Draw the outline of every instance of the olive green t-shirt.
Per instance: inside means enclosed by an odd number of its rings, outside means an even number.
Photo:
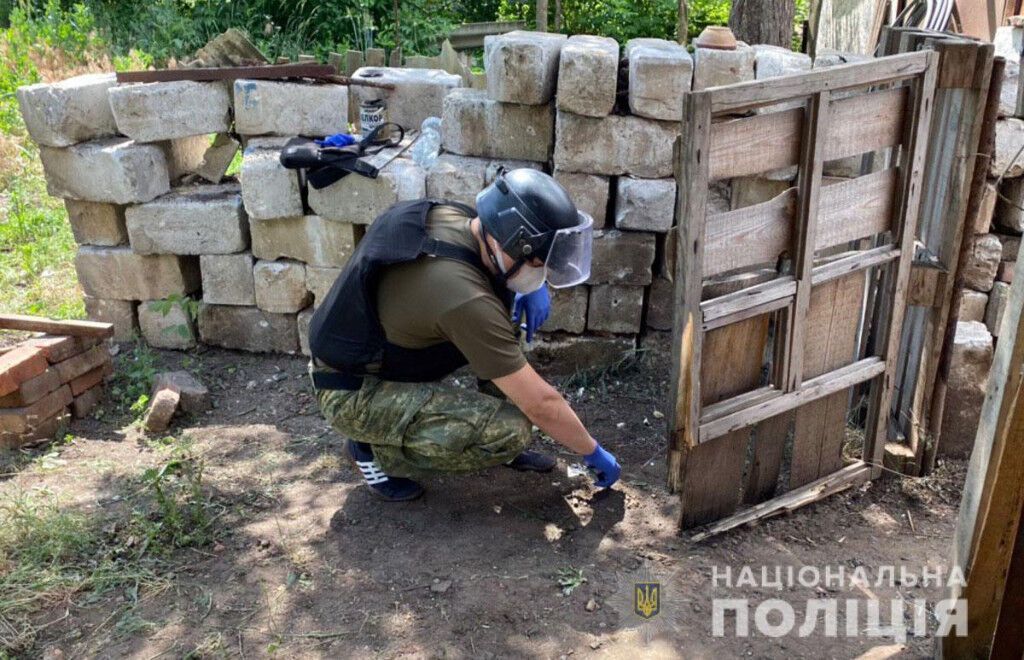
[[[421,256],[418,260],[384,267],[376,294],[379,318],[388,341],[404,348],[424,348],[447,341],[453,343],[467,359],[472,370],[481,379],[489,380],[514,373],[526,363],[508,312],[494,292],[486,276],[477,267],[452,259]],[[427,217],[427,232],[433,238],[479,251],[478,243],[468,226],[468,219],[454,207],[440,205],[433,208]]]

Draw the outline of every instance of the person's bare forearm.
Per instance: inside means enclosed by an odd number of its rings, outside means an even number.
[[[594,451],[596,443],[565,399],[559,395],[555,397],[546,398],[543,404],[534,411],[529,411],[527,415],[532,423],[553,439],[575,453],[583,455],[588,455]]]

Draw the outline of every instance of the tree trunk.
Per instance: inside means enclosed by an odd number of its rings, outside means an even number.
[[[536,30],[540,32],[548,32],[548,0],[537,0],[536,5]]]
[[[677,31],[677,42],[683,45],[686,45],[688,41],[688,5],[687,0],[678,0]]]
[[[750,44],[770,44],[791,49],[795,14],[795,0],[733,0],[729,24],[736,38]]]

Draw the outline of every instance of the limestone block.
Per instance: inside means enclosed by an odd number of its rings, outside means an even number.
[[[998,282],[1003,282],[1008,284],[1012,284],[1014,279],[1014,274],[1016,270],[1016,262],[1001,261],[999,265],[997,272],[996,278]]]
[[[495,180],[500,169],[510,170],[526,168],[543,171],[542,163],[531,161],[508,159],[497,159],[489,162],[485,171],[485,186],[490,184]]]
[[[224,83],[216,82],[175,81],[112,86],[108,92],[110,104],[119,132],[139,142],[152,142],[227,131],[231,123],[231,102],[229,90]]]
[[[1017,107],[1018,87],[1020,83],[1020,69],[1019,65],[1014,66],[1010,61],[1007,61],[1001,88],[1000,89],[1000,101],[998,111],[998,116],[1001,117],[1013,116],[1017,114]]]
[[[964,270],[964,279],[966,287],[979,291],[986,292],[992,289],[1001,256],[1001,244],[998,238],[991,233],[974,237],[974,242],[970,257]]]
[[[367,66],[356,70],[353,74],[352,78],[363,78],[394,85],[394,89],[390,90],[354,85],[350,88],[354,96],[353,102],[359,104],[370,100],[386,99],[388,120],[399,124],[407,129],[419,129],[425,118],[433,116],[438,117],[442,115],[445,95],[452,89],[463,86],[460,76],[438,69],[421,69],[378,67]]]
[[[639,117],[611,115],[601,119],[561,112],[557,114],[554,160],[555,167],[565,171],[612,175],[630,174],[648,178],[662,178],[673,175],[672,146],[679,129],[678,123],[662,122]]]
[[[442,154],[426,173],[426,196],[435,199],[455,200],[475,207],[475,196],[485,187],[485,178],[489,163],[487,159],[449,154]]]
[[[762,79],[804,73],[812,69],[812,60],[808,55],[778,46],[762,44],[752,46],[754,53],[755,79]]]
[[[961,301],[959,309],[958,320],[961,322],[973,321],[978,322],[984,322],[986,309],[989,301],[988,294],[968,289],[964,289],[962,295]]]
[[[561,50],[558,73],[556,102],[558,109],[579,114],[598,117],[605,116],[612,111],[616,98],[619,57],[619,47],[617,42],[612,38],[586,35],[574,35],[567,40]]]
[[[1019,62],[1021,58],[1021,54],[1024,49],[1024,28],[1009,25],[997,27],[993,40],[996,56],[1004,57],[1008,62]]]
[[[257,149],[249,147],[244,150],[241,171],[242,198],[246,213],[252,219],[257,220],[301,216],[303,212],[303,204],[296,171],[286,169],[279,162],[279,151],[267,149]]]
[[[635,115],[666,121],[681,121],[683,96],[690,91],[694,67],[693,60],[684,46],[672,41],[649,38],[635,38],[626,43],[626,57],[629,63],[628,99],[630,111]]]
[[[969,455],[974,445],[978,424],[984,401],[993,355],[993,338],[983,323],[970,321],[958,323],[954,340],[947,389],[947,395],[938,450],[942,455],[963,457]]]
[[[309,329],[313,313],[313,307],[308,307],[297,314],[297,329],[300,351],[304,356],[310,356],[311,354],[309,343]]]
[[[595,232],[593,244],[593,254],[589,284],[612,284],[642,286],[652,283],[652,266],[655,256],[656,242],[654,234],[637,232],[624,232],[616,230],[600,230]]]
[[[244,213],[238,183],[217,185],[201,185],[178,188],[148,203],[128,207],[126,213],[127,229],[132,249],[139,254],[179,254],[186,255],[238,253],[249,247],[249,225]]]
[[[306,287],[314,297],[314,306],[318,305],[324,301],[335,281],[342,271],[341,268],[315,266],[306,264]]]
[[[204,160],[205,153],[210,143],[208,136],[204,135],[197,135],[189,137],[175,139],[156,143],[163,149],[168,165],[169,178],[172,183],[184,176],[198,172],[202,167]]]
[[[533,105],[547,104],[555,93],[559,67],[560,52],[566,41],[566,36],[555,33],[522,31],[518,30],[498,35],[490,35],[484,37],[484,61],[488,97],[498,102]]]
[[[47,189],[51,196],[81,200],[119,204],[138,203],[149,201],[169,190],[170,180],[167,159],[162,149],[155,145],[139,145],[126,138],[110,138],[103,140],[79,144],[65,148],[40,147],[40,155],[47,181]]]
[[[296,315],[271,313],[252,307],[212,305],[201,302],[198,315],[198,325],[201,339],[205,343],[227,348],[258,352],[272,352],[295,353],[299,348]]]
[[[636,349],[636,342],[634,337],[611,337],[560,335],[556,334],[535,339],[533,343],[525,346],[524,351],[533,365],[543,368],[544,372],[556,375],[572,374],[578,371],[594,369],[618,363],[632,355]]]
[[[89,296],[121,300],[151,300],[162,299],[174,294],[185,295],[200,288],[200,276],[197,259],[173,255],[137,255],[127,247],[80,246],[75,259],[75,267],[84,293]]]
[[[254,259],[252,253],[244,252],[236,254],[213,254],[200,256],[200,267],[202,283],[203,301],[209,304],[230,305],[255,305],[255,294],[253,274]]]
[[[137,303],[133,301],[98,298],[86,295],[83,299],[87,317],[91,320],[113,324],[114,328],[113,341],[118,342],[126,342],[135,338],[138,331],[138,326],[136,309]]]
[[[994,220],[996,209],[1001,202],[999,199],[999,192],[994,182],[990,181],[986,181],[984,185],[980,204],[973,228],[973,233],[978,234],[989,233],[992,229],[992,225]]]
[[[319,137],[348,131],[348,86],[333,84],[312,84],[265,80],[252,80],[238,79],[234,84],[235,131],[244,135],[271,135]]]
[[[616,184],[615,222],[616,228],[646,231],[665,232],[672,227],[675,209],[676,184],[674,179],[642,179],[630,177],[619,177]]]
[[[224,177],[240,147],[240,142],[226,133],[219,133],[204,151],[202,162],[195,172],[209,183],[220,183]]]
[[[128,242],[128,236],[125,224],[125,207],[113,204],[66,199],[65,204],[75,241],[79,244],[110,246],[120,245]]]
[[[1004,262],[1014,262],[1018,260],[1022,237],[1010,235],[996,235],[1001,244],[1001,260]]]
[[[588,302],[590,294],[587,286],[581,285],[567,288],[551,289],[551,311],[550,315],[541,328],[546,332],[563,331],[578,334],[583,333],[586,328]]]
[[[195,377],[187,371],[165,371],[157,374],[153,379],[153,392],[168,388],[177,390],[180,395],[181,410],[192,413],[201,413],[211,409],[212,405],[209,390]]]
[[[277,261],[267,261],[261,260],[256,262],[253,271],[255,290],[255,298],[257,307],[265,311],[277,313],[294,313],[306,307],[311,301],[311,296],[306,287],[305,265],[300,262],[287,260]]]
[[[552,177],[566,190],[578,209],[588,214],[594,219],[594,229],[601,229],[605,227],[609,195],[610,179],[606,176],[585,173],[567,172],[556,169]]]
[[[694,66],[693,87],[694,91],[725,85],[748,81],[755,79],[754,65],[756,54],[755,50],[748,45],[740,42],[735,50],[729,51],[704,48],[696,48],[694,54]]]
[[[996,282],[991,291],[988,304],[985,315],[984,321],[989,331],[993,337],[999,337],[1004,314],[1009,298],[1011,285],[1004,282]]]
[[[143,337],[150,346],[158,348],[184,350],[196,346],[196,332],[195,323],[184,307],[180,304],[163,301],[144,301],[139,304],[138,311],[139,323]]]
[[[356,243],[355,227],[351,223],[325,219],[320,216],[311,215],[250,222],[252,237],[252,252],[257,258],[271,260],[284,257],[294,259],[318,266],[340,267],[345,265],[352,254]]]
[[[1017,233],[1024,231],[1024,191],[1024,177],[1014,179],[1004,179],[1000,187],[1001,196],[996,203],[995,213],[993,217],[995,225],[1002,230]]]
[[[996,121],[995,155],[990,164],[990,176],[995,177],[1016,178],[1024,175],[1024,158],[1013,159],[1024,146],[1024,120],[1013,118],[1007,118]]]
[[[464,155],[524,160],[544,162],[549,159],[554,139],[554,127],[555,121],[553,105],[523,105],[499,102],[488,98],[485,92],[461,87],[450,92],[444,99],[442,127],[442,143],[446,151]]]
[[[644,288],[639,286],[597,285],[590,288],[590,301],[587,319],[587,328],[592,331],[622,334],[636,333],[640,331],[644,296]]]
[[[674,309],[674,285],[672,281],[661,277],[655,277],[648,291],[648,300],[646,322],[648,327],[657,330],[672,330]]]
[[[57,83],[39,83],[18,88],[16,94],[22,116],[30,136],[37,144],[52,147],[66,147],[77,143],[118,134],[117,128],[107,97],[108,89],[116,85],[115,73],[83,74]]]
[[[426,194],[426,172],[410,159],[399,158],[388,165],[375,179],[359,176],[348,176],[322,189],[308,188],[308,205],[318,215],[329,220],[358,224],[370,224],[383,212],[396,202],[423,198]],[[370,162],[377,162],[375,156]]]

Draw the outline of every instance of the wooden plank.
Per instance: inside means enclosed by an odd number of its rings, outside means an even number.
[[[1006,587],[992,644],[992,658],[1024,658],[1024,617],[1020,616],[1024,609],[1024,518],[1018,522],[1017,533],[1005,583]]]
[[[761,304],[745,307],[727,315],[713,316],[709,321],[706,317],[702,325],[703,330],[708,331],[754,317],[789,308],[792,304],[793,297],[770,299]]]
[[[833,101],[832,113],[833,118],[827,139],[826,160],[832,160],[878,150],[900,144],[903,136],[904,114],[908,94],[906,86],[861,94]]]
[[[813,284],[817,285],[843,277],[852,272],[888,263],[899,258],[902,253],[900,249],[889,245],[857,252],[852,255],[835,260],[815,268],[812,277]]]
[[[805,323],[805,372],[808,377],[815,377],[851,364],[855,358],[864,291],[864,273],[855,273],[816,287],[811,294],[810,306]],[[800,407],[795,414],[793,448],[790,475],[790,488],[806,484],[842,467],[842,447],[845,437],[850,394],[848,388]]]
[[[788,413],[764,420],[754,427],[753,440],[752,460],[748,470],[748,475],[742,502],[749,504],[755,504],[772,497],[775,493],[782,464],[785,447],[793,422],[793,414]]]
[[[815,245],[817,251],[884,232],[891,228],[898,174],[895,169],[887,169],[859,177],[827,185],[822,188],[819,225]]]
[[[12,314],[0,314],[0,329],[40,332],[57,335],[63,335],[107,338],[113,336],[113,324],[81,320],[52,320],[46,318]]]
[[[968,599],[966,637],[948,636],[941,640],[943,657],[988,657],[1003,596],[1019,524],[1024,511],[1024,368],[1024,283],[1024,261],[1019,261],[996,349],[975,445],[968,468],[955,535],[953,563],[965,573],[967,584],[962,590],[956,585],[952,586],[950,597]]]
[[[762,403],[748,407],[730,415],[701,424],[700,429],[700,441],[705,443],[727,434],[750,426],[808,403],[870,380],[885,372],[885,363],[877,357],[869,357],[843,368],[805,382],[799,390],[774,397]]]
[[[735,515],[715,523],[691,536],[691,541],[699,542],[735,528],[782,514],[789,513],[799,508],[818,501],[869,480],[871,471],[861,462],[856,462],[840,471],[778,497],[765,503],[750,507]]]
[[[796,188],[792,188],[769,201],[735,210],[710,216],[707,222],[703,277],[709,277],[726,272],[760,264],[770,263],[774,265],[781,253],[789,249],[798,196]]]
[[[787,276],[745,288],[701,303],[702,316],[705,322],[714,321],[718,319],[728,317],[752,306],[758,306],[770,301],[785,300],[791,299],[795,293],[795,283],[791,276]]]
[[[309,78],[321,79],[337,74],[329,64],[298,63],[293,64],[234,67],[168,69],[147,71],[121,71],[116,74],[117,83],[136,83],[182,81],[213,81],[232,80],[241,78],[252,79]]]
[[[711,110],[714,115],[756,108],[811,95],[826,90],[833,91],[875,85],[912,78],[925,71],[928,59],[928,53],[906,53],[860,63],[848,64],[813,70],[804,74],[736,84],[726,87],[710,88],[714,93]]]
[[[698,425],[701,401],[701,352],[702,334],[700,330],[704,242],[709,173],[711,118],[711,98],[705,91],[685,95],[681,135],[688,136],[685,145],[680,138],[675,143],[676,160],[675,175],[678,189],[676,215],[678,219],[675,278],[673,337],[673,363],[677,378],[670,380],[670,401],[673,406],[668,428],[670,438],[668,484],[670,492],[676,492],[681,486],[685,472],[684,458],[687,450],[698,444]]]
[[[938,298],[937,292],[944,287],[943,282],[946,275],[945,271],[930,263],[913,263],[911,273],[911,278],[908,291],[908,304],[914,306],[932,307],[938,304],[942,304],[942,300]]]

